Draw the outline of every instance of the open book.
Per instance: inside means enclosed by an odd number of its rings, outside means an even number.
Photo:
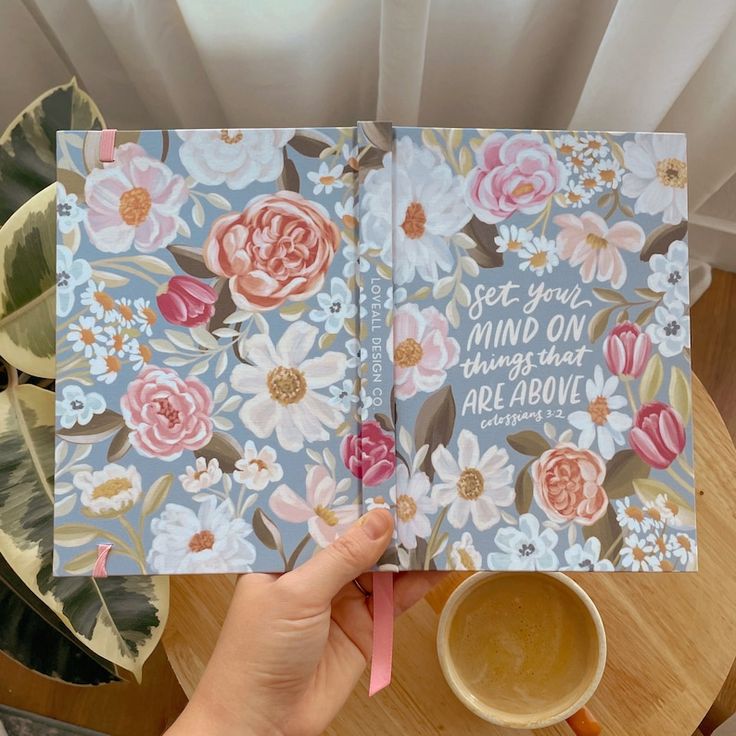
[[[102,546],[106,574],[280,571],[291,569],[336,538],[367,509],[385,505],[396,517],[396,540],[378,565],[382,570],[459,569],[671,571],[696,569],[689,350],[686,157],[684,135],[673,134],[406,128],[384,123],[363,123],[349,128],[61,132],[58,136],[58,236],[55,562],[57,575],[98,574]],[[113,135],[112,156],[100,156],[101,138]]]

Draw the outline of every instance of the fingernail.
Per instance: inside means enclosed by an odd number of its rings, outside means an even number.
[[[372,510],[363,515],[358,522],[363,528],[367,536],[372,540],[377,540],[384,536],[388,528],[388,523],[389,519],[388,515],[376,510]]]

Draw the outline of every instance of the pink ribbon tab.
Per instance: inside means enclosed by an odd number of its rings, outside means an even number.
[[[100,162],[105,163],[110,163],[114,161],[116,129],[103,129],[100,136],[99,155]]]
[[[372,598],[373,604],[373,638],[369,692],[371,697],[390,684],[392,675],[392,666],[394,615],[393,572],[374,572],[372,576],[373,588]]]
[[[109,543],[97,545],[97,558],[93,567],[92,576],[96,578],[104,578],[108,577],[106,566],[107,559],[113,545]]]

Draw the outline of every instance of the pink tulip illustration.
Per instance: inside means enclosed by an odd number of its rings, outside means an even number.
[[[603,353],[609,370],[614,374],[637,378],[641,376],[649,360],[651,352],[651,339],[637,324],[626,321],[615,326],[606,338],[603,345]]]
[[[157,303],[162,316],[170,323],[187,327],[193,327],[205,324],[214,315],[217,294],[211,286],[193,277],[192,276],[173,276],[156,297]]]
[[[643,460],[653,467],[659,469],[667,469],[685,447],[686,441],[685,429],[681,417],[674,408],[661,402],[651,402],[642,406],[635,417],[634,426],[630,431],[629,438],[630,446]]]

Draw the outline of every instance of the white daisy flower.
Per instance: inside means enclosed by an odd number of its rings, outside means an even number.
[[[437,510],[436,500],[429,496],[431,484],[427,475],[423,472],[416,472],[410,476],[407,469],[403,464],[399,464],[396,473],[396,483],[391,489],[390,494],[396,508],[396,524],[399,543],[407,549],[415,549],[417,545],[417,538],[427,539],[431,532],[431,523],[427,514],[434,514]]]
[[[601,191],[603,187],[603,183],[594,170],[588,170],[582,174],[578,182],[579,185],[591,198],[594,193]]]
[[[655,254],[650,258],[649,263],[652,273],[648,278],[647,283],[648,287],[654,291],[664,293],[663,302],[666,308],[678,303],[685,304],[689,303],[689,287],[688,246],[684,241],[676,240],[671,243],[668,249],[667,255]]]
[[[581,142],[577,150],[565,158],[565,166],[570,176],[578,176],[582,174],[589,165],[589,161],[583,152]]]
[[[535,236],[530,243],[526,243],[523,248],[519,251],[520,262],[519,267],[522,271],[528,269],[537,275],[542,276],[545,272],[550,273],[559,263],[556,241],[547,238],[543,236]]]
[[[453,542],[450,549],[447,554],[448,560],[447,569],[451,570],[468,571],[475,571],[480,569],[482,565],[482,556],[476,549],[474,545],[472,536],[469,532],[465,531],[461,536],[460,540]]]
[[[140,343],[136,337],[125,343],[125,349],[133,368],[136,372],[140,371],[146,364],[150,363],[153,354],[151,349],[146,344]]]
[[[520,516],[518,528],[513,526],[503,528],[496,533],[494,541],[500,552],[493,552],[488,555],[488,567],[492,570],[556,570],[558,566],[558,558],[554,551],[558,541],[558,536],[552,529],[547,528],[540,532],[540,524],[538,520],[533,514],[528,513]]]
[[[219,462],[216,458],[212,458],[208,461],[202,457],[196,458],[194,466],[187,466],[184,474],[179,475],[179,479],[185,491],[194,494],[211,487],[220,481],[222,477],[222,472],[219,466]]]
[[[105,290],[105,282],[101,281],[97,283],[90,279],[85,290],[82,294],[81,299],[81,303],[89,308],[90,313],[95,317],[107,323],[118,321],[119,317],[117,312],[114,298]]]
[[[343,380],[345,376],[346,358],[344,354],[332,351],[324,352],[317,357],[307,358],[319,333],[319,329],[300,320],[289,325],[275,346],[268,335],[262,334],[249,338],[246,343],[247,356],[252,365],[238,364],[231,373],[231,385],[237,391],[254,396],[244,402],[239,413],[244,426],[261,439],[269,438],[275,431],[280,445],[288,451],[300,451],[306,442],[327,441],[330,436],[328,429],[334,430],[343,422],[343,414],[329,404],[329,399],[318,391]]]
[[[498,227],[498,234],[494,239],[498,252],[514,252],[520,255],[522,250],[531,243],[534,233],[522,227],[514,225],[500,224]]]
[[[332,406],[338,407],[343,413],[347,413],[353,404],[359,402],[359,396],[355,393],[353,379],[345,379],[340,386],[330,386],[329,390],[331,395],[329,402]]]
[[[330,282],[330,293],[320,292],[316,297],[320,309],[314,309],[309,312],[310,319],[319,323],[324,322],[325,332],[335,335],[343,329],[345,321],[355,317],[357,310],[353,293],[348,289],[347,285],[342,279],[333,277]]]
[[[253,528],[242,519],[235,517],[232,502],[226,501],[217,506],[217,499],[213,496],[202,502],[196,511],[178,504],[167,504],[162,514],[151,521],[153,538],[147,560],[153,572],[163,574],[200,573],[250,572],[256,557],[255,547],[247,539]]]
[[[634,533],[624,538],[623,544],[620,554],[620,561],[622,566],[634,572],[653,570],[658,564],[655,552],[650,542],[644,539],[640,539],[638,535]]]
[[[436,282],[440,272],[449,272],[455,265],[449,238],[460,231],[473,215],[465,202],[464,194],[465,184],[462,176],[454,174],[447,163],[432,150],[415,144],[409,136],[397,140],[393,165],[370,171],[365,181],[361,195],[362,199],[361,236],[367,241],[381,249],[381,258],[390,266],[392,261],[391,225],[393,212],[393,253],[394,283],[400,286],[413,281],[416,276],[428,282]],[[392,175],[395,182],[392,196]]]
[[[102,470],[92,471],[84,470],[77,473],[73,476],[73,484],[81,491],[80,500],[86,514],[90,516],[108,517],[119,516],[127,512],[141,497],[142,491],[140,474],[133,465],[126,467],[113,463],[105,466]]]
[[[108,352],[122,357],[129,351],[128,344],[131,335],[124,329],[116,325],[111,325],[104,328],[105,335],[104,340],[104,344]]]
[[[107,350],[101,346],[97,346],[94,357],[90,361],[90,371],[91,375],[96,376],[98,381],[110,384],[115,381],[122,367],[122,363],[119,357],[116,355],[114,350]]]
[[[138,298],[132,303],[136,311],[134,317],[135,322],[142,333],[148,336],[152,336],[152,329],[158,318],[156,309],[151,307],[150,301],[143,298]]]
[[[580,142],[584,155],[597,159],[603,158],[609,154],[609,148],[607,140],[601,135],[597,133],[588,133],[581,137]]]
[[[335,205],[335,211],[338,217],[342,222],[346,229],[353,232],[357,226],[357,216],[355,210],[355,199],[351,196],[346,199],[344,203],[338,202]]]
[[[611,376],[604,380],[604,376],[601,366],[597,365],[594,370],[593,379],[586,380],[586,395],[589,402],[587,410],[571,412],[568,417],[569,424],[581,431],[578,447],[589,448],[596,441],[601,456],[607,460],[613,457],[616,445],[623,445],[625,441],[624,432],[632,427],[632,418],[618,411],[626,405],[626,399],[622,396],[614,394],[619,382],[617,376]]]
[[[657,306],[654,313],[655,323],[651,323],[646,330],[653,343],[657,345],[659,351],[663,357],[671,357],[680,354],[684,348],[688,348],[690,344],[690,318],[685,312],[685,306],[678,302],[672,302],[670,306]]]
[[[343,172],[343,166],[339,164],[331,168],[324,160],[320,166],[318,172],[309,172],[306,177],[315,184],[312,192],[316,195],[320,194],[324,191],[326,194],[330,194],[334,188],[342,188],[345,184],[340,178]]]
[[[614,571],[614,567],[610,560],[606,559],[600,559],[601,551],[601,545],[600,540],[596,537],[592,537],[585,541],[584,547],[579,544],[574,544],[565,551],[564,555],[567,563],[567,567],[562,569],[573,571],[589,571],[609,572]]]
[[[657,555],[660,561],[670,558],[677,543],[674,535],[659,533],[650,533],[646,538],[647,543],[650,545],[655,555]]]
[[[554,143],[556,148],[563,157],[569,157],[582,150],[582,145],[580,140],[574,135],[568,133],[564,133],[554,138]]]
[[[611,157],[597,162],[593,168],[593,173],[598,180],[606,187],[612,189],[617,189],[624,175],[624,171],[616,158]]]
[[[662,213],[663,223],[676,224],[687,218],[687,181],[686,138],[683,134],[651,133],[637,133],[634,141],[627,141],[623,144],[626,167],[630,170],[623,178],[621,193],[627,197],[636,198],[634,209],[636,213],[656,214]]]
[[[509,463],[508,453],[494,445],[480,455],[478,437],[465,428],[460,433],[458,439],[458,459],[454,458],[444,445],[439,445],[433,452],[431,458],[436,474],[432,496],[442,508],[449,505],[447,520],[456,529],[464,528],[470,516],[476,528],[481,531],[489,529],[500,520],[499,507],[507,507],[513,503],[515,495],[512,482],[514,468]]]
[[[95,352],[95,349],[104,339],[102,327],[96,324],[95,318],[90,316],[81,316],[78,322],[69,326],[66,340],[73,343],[72,348],[74,352],[81,352],[87,358],[92,357]]]
[[[630,498],[627,497],[621,500],[613,500],[616,513],[617,522],[622,529],[640,533],[648,532],[652,526],[652,521],[646,514],[643,508],[631,504]]]
[[[342,147],[341,151],[343,158],[348,166],[357,171],[359,167],[358,154],[359,156],[359,148],[357,145],[351,147],[347,142]]]
[[[135,308],[132,302],[132,300],[126,297],[122,297],[117,300],[116,305],[118,316],[118,323],[125,328],[132,328],[135,324]]]
[[[243,457],[235,462],[236,469],[233,475],[236,482],[243,484],[248,488],[257,491],[261,491],[270,483],[276,482],[282,479],[284,473],[281,466],[277,461],[277,452],[267,444],[259,452],[251,440],[247,440],[244,446]]]
[[[683,565],[686,570],[692,570],[696,569],[697,559],[697,546],[695,541],[686,534],[682,533],[673,535],[673,542],[671,548],[672,554],[678,562]]]
[[[592,192],[584,188],[580,182],[569,179],[566,189],[561,194],[562,202],[564,206],[574,208],[579,208],[589,203],[592,197]]]

